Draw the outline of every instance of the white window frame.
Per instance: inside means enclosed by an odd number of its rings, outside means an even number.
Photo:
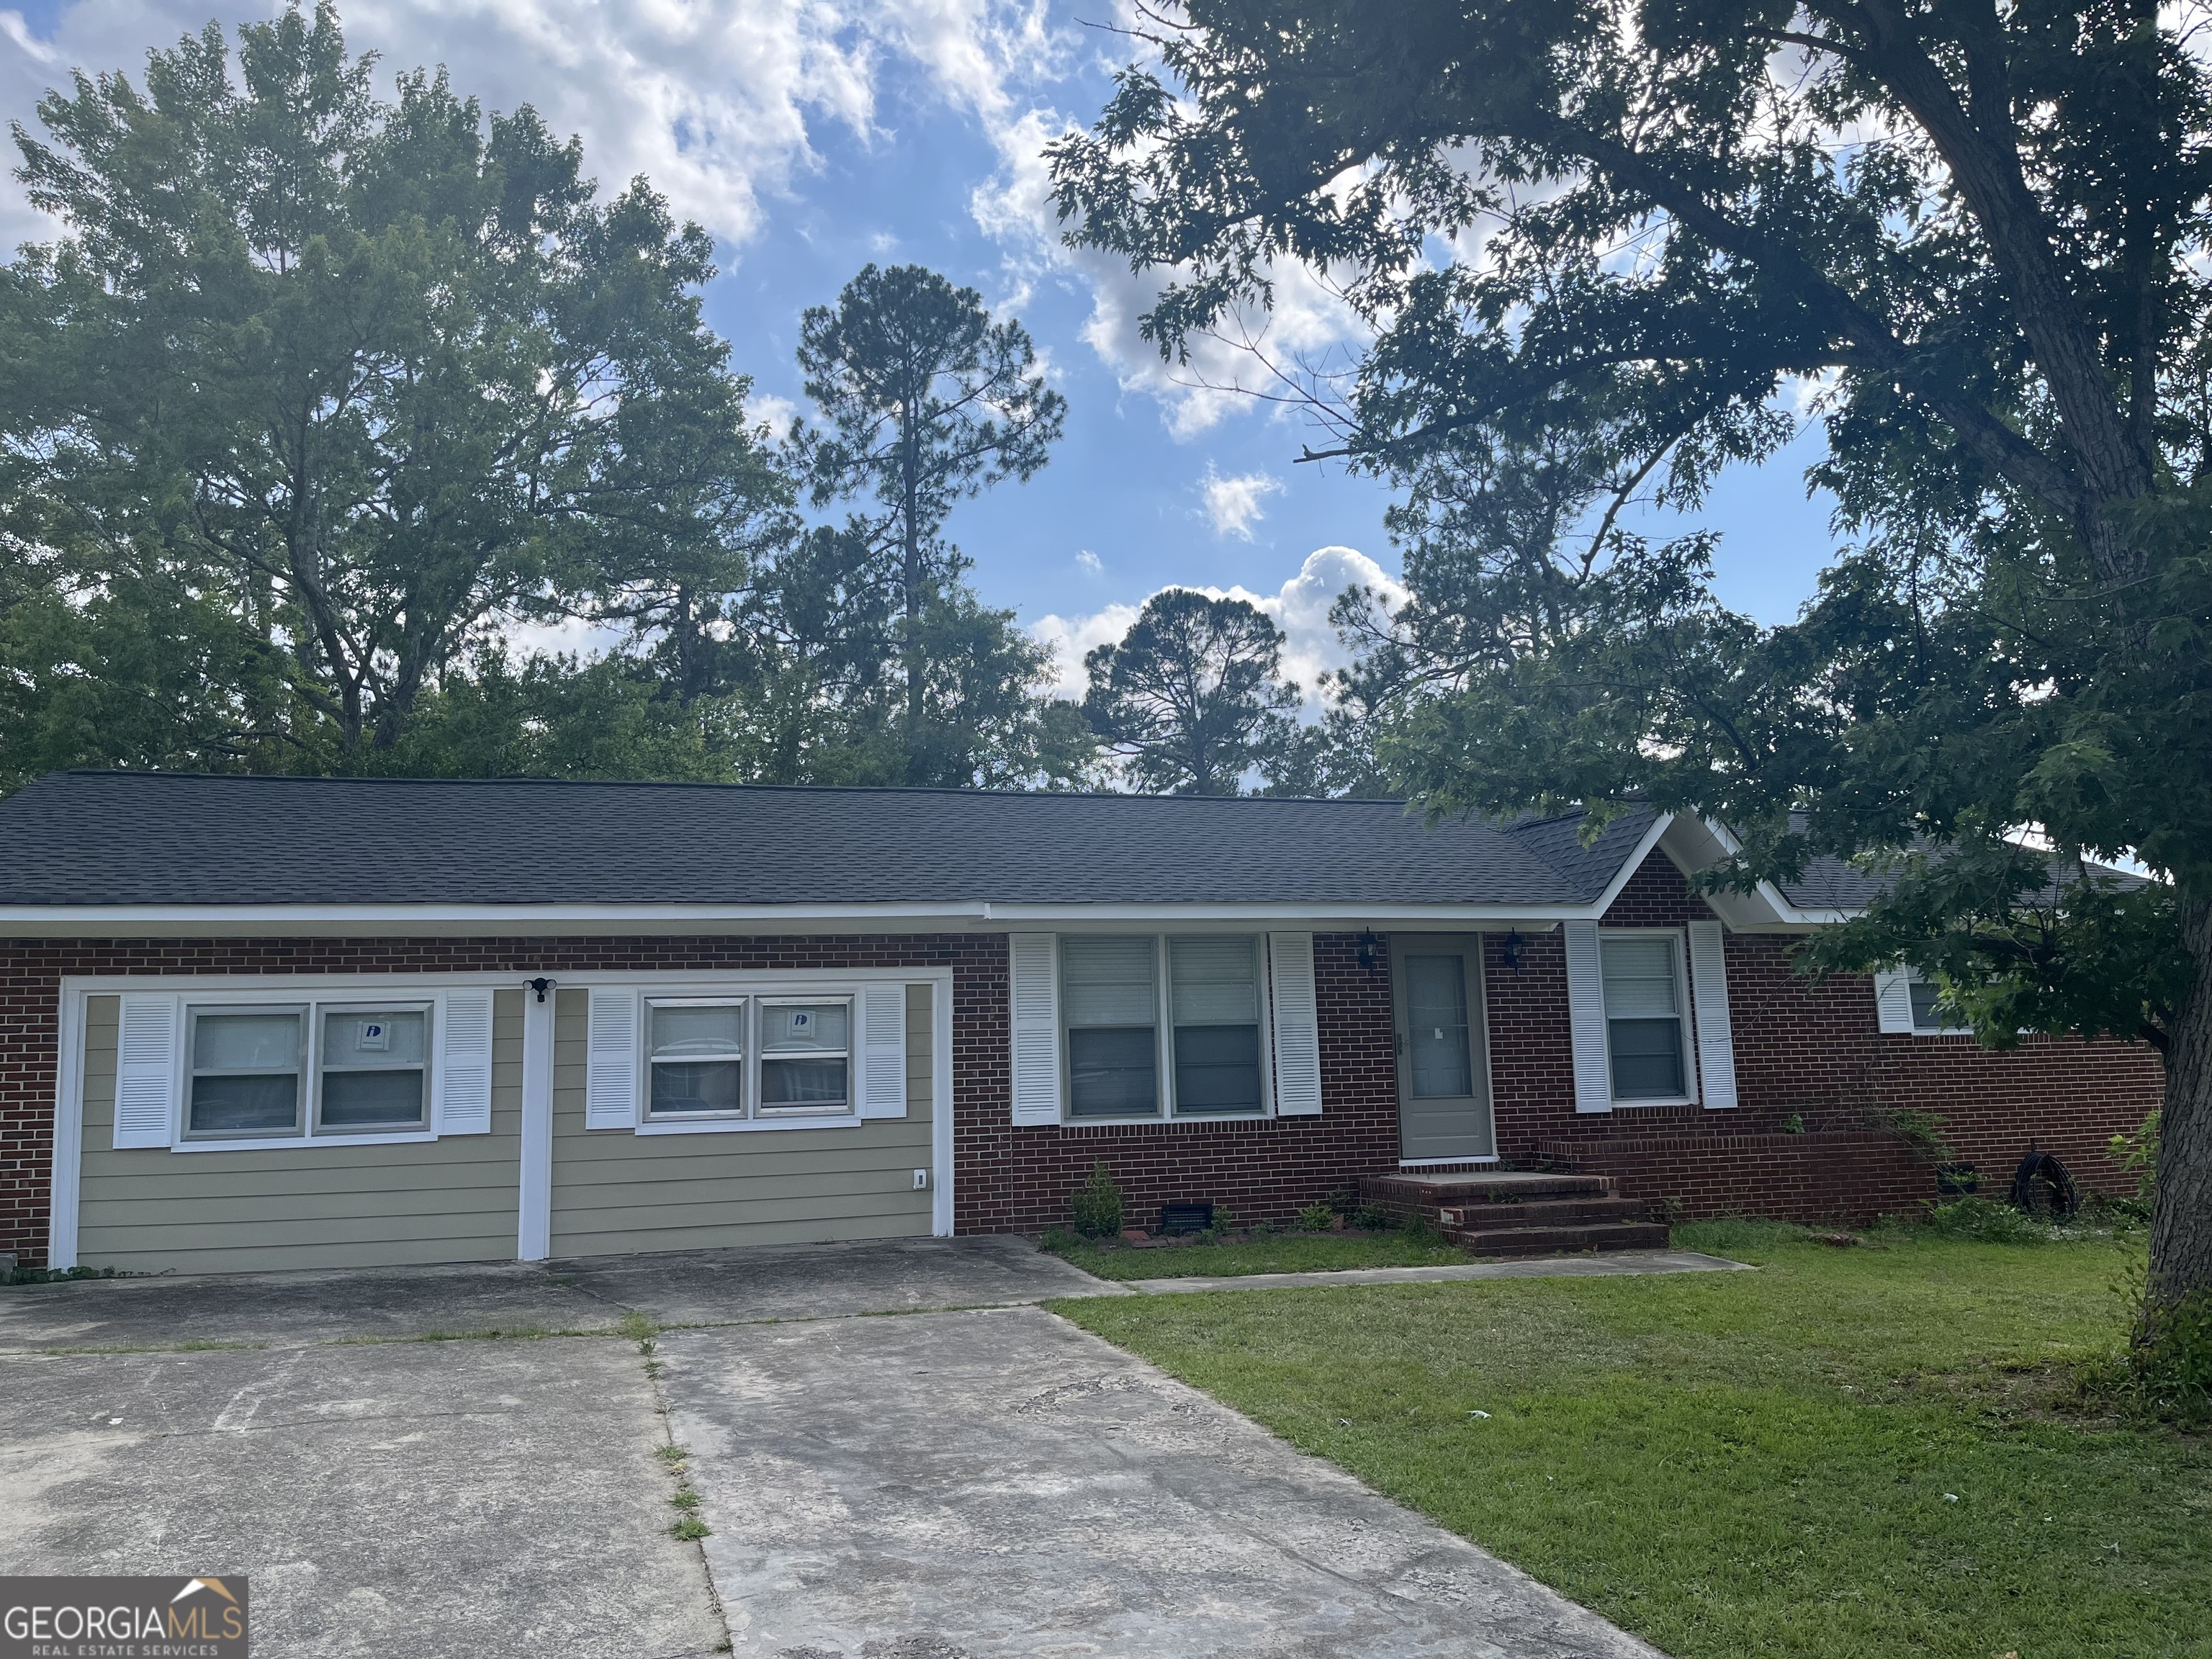
[[[440,1035],[434,999],[367,1000],[344,998],[314,1000],[311,1004],[311,1025],[308,1045],[311,1062],[312,1100],[309,1115],[312,1139],[341,1140],[358,1144],[369,1136],[434,1133],[436,1106],[434,1068]],[[417,1013],[423,1015],[423,1041],[422,1121],[417,1129],[395,1127],[353,1129],[325,1127],[322,1121],[325,1066],[322,1051],[325,1016],[334,1013]]]
[[[869,1121],[861,1115],[857,1090],[860,1066],[857,1042],[865,985],[848,979],[811,984],[802,976],[732,975],[691,982],[659,979],[625,981],[621,976],[594,976],[592,984],[635,984],[641,1000],[636,1036],[638,1073],[635,1116],[629,1130],[637,1136],[771,1133],[854,1128]],[[709,1005],[745,1004],[745,1054],[741,1090],[746,1109],[738,1114],[650,1114],[651,1009],[653,1006]],[[818,1004],[842,1001],[848,1008],[847,1100],[843,1108],[832,1111],[781,1109],[761,1112],[762,1009],[770,1005]],[[902,984],[933,979],[929,970],[915,969],[889,975]],[[617,1133],[620,1127],[611,1126],[594,1133]]]
[[[435,1118],[437,1049],[435,998],[412,986],[386,996],[356,987],[333,988],[327,994],[319,987],[264,986],[257,989],[185,989],[180,995],[175,1092],[171,1103],[171,1152],[179,1154],[327,1146],[422,1143],[440,1139]],[[256,1010],[298,1012],[304,1023],[300,1109],[301,1128],[279,1134],[190,1133],[187,1130],[195,1018],[203,1012],[243,1012]],[[425,1119],[421,1128],[380,1130],[323,1129],[320,1126],[320,1024],[324,1012],[411,1012],[427,1010],[424,1067]],[[99,987],[82,994],[125,994],[136,987]]]
[[[641,1124],[702,1123],[741,1120],[749,1116],[753,1097],[752,1063],[755,1056],[755,998],[743,994],[698,995],[647,995],[641,998],[640,1119]],[[739,1106],[736,1111],[653,1113],[653,1068],[659,1064],[699,1063],[702,1057],[689,1056],[657,1060],[653,1052],[653,1010],[665,1007],[736,1007],[740,1011]]]
[[[1083,938],[1149,938],[1154,956],[1154,1023],[1157,1104],[1150,1113],[1115,1115],[1077,1115],[1073,1105],[1072,1028],[1067,1020],[1064,951],[1057,953],[1058,1040],[1062,1124],[1079,1127],[1179,1122],[1191,1123],[1254,1121],[1273,1117],[1273,1030],[1271,1020],[1270,971],[1266,933],[1178,931],[1155,933],[1103,929],[1094,932],[1060,933],[1060,942]],[[1255,963],[1261,1106],[1255,1111],[1178,1113],[1176,1100],[1171,939],[1218,938],[1244,939],[1253,946]]]
[[[1665,1097],[1622,1097],[1613,1091],[1611,1042],[1612,1017],[1609,1007],[1601,1010],[1607,1045],[1607,1077],[1608,1097],[1615,1109],[1679,1107],[1699,1104],[1701,1095],[1693,1008],[1690,999],[1686,929],[1679,927],[1613,927],[1600,929],[1599,982],[1601,1000],[1605,995],[1604,945],[1606,940],[1664,937],[1671,941],[1670,954],[1675,983],[1675,1001],[1686,1093]]]
[[[859,1118],[857,1047],[861,1007],[858,992],[764,994],[753,998],[756,1039],[749,1061],[754,1075],[749,1102],[754,1121],[779,1124],[797,1121]],[[769,1107],[757,1079],[760,1068],[768,1059],[762,1017],[769,1007],[821,1005],[842,1001],[846,1010],[846,1045],[841,1055],[826,1051],[800,1051],[773,1057],[795,1060],[842,1058],[845,1066],[846,1089],[844,1103],[840,1110],[811,1109],[805,1105]]]

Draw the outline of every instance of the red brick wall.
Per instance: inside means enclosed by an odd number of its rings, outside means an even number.
[[[2032,1145],[2058,1155],[2085,1185],[2116,1191],[2130,1184],[2106,1156],[2110,1135],[2134,1128],[2160,1099],[2163,1071],[2154,1052],[2137,1045],[2035,1037],[2005,1053],[1983,1049],[1972,1038],[1887,1035],[1879,1032],[1870,981],[1843,975],[1816,985],[1792,971],[1788,936],[1727,933],[1725,952],[1740,1107],[1726,1114],[1692,1108],[1623,1108],[1604,1115],[1574,1112],[1562,936],[1555,933],[1527,937],[1518,973],[1504,969],[1498,936],[1487,940],[1486,963],[1500,1154],[1509,1164],[1561,1165],[1617,1176],[1628,1195],[1679,1200],[1685,1214],[1756,1213],[1852,1219],[1911,1209],[1935,1194],[1933,1176],[1895,1137],[1871,1128],[1875,1114],[1906,1108],[1940,1115],[1960,1158],[1981,1170],[1984,1190],[2002,1196],[2014,1167]],[[1607,926],[1675,927],[1711,915],[1665,854],[1655,851],[1605,916]],[[1784,1131],[1794,1116],[1803,1132]]]
[[[1012,1125],[1004,976],[988,1004],[963,1012],[980,1020],[972,1051],[963,1031],[956,1045],[957,1223],[959,1232],[1034,1231],[1069,1220],[1072,1193],[1098,1161],[1104,1160],[1124,1193],[1125,1217],[1133,1226],[1153,1218],[1163,1202],[1211,1200],[1240,1219],[1288,1220],[1297,1209],[1357,1184],[1359,1176],[1396,1167],[1398,1140],[1387,949],[1371,970],[1359,967],[1354,934],[1318,934],[1315,945],[1324,1111],[1322,1116],[1264,1121],[1017,1127]]]

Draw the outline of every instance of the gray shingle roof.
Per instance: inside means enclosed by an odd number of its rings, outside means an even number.
[[[1587,903],[1600,895],[1650,823],[1643,813],[1613,824],[1592,848],[1579,847],[1573,820],[1541,820],[1506,829],[1457,820],[1425,828],[1398,803],[513,781],[374,781],[79,772],[46,776],[0,804],[0,906],[655,903],[725,905],[907,902],[1537,905]]]

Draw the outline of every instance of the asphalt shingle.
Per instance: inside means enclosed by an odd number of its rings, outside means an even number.
[[[518,781],[346,780],[75,771],[40,779],[0,805],[0,906],[459,903],[792,904],[989,902],[1008,903],[1580,904],[1599,896],[1650,823],[1643,813],[1613,824],[1592,848],[1581,848],[1572,821],[1548,820],[1508,829],[1462,820],[1425,827],[1399,803]]]

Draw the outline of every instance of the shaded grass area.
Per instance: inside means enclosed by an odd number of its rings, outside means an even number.
[[[1397,1231],[1358,1234],[1323,1233],[1276,1234],[1247,1239],[1139,1249],[1055,1239],[1050,1247],[1056,1255],[1097,1277],[1118,1280],[1207,1275],[1229,1275],[1340,1270],[1361,1267],[1463,1264],[1474,1259],[1465,1251],[1431,1236],[1424,1240]]]
[[[2212,1659],[2212,1443],[2171,1432],[2067,1415],[2071,1365],[2116,1346],[2124,1317],[2121,1286],[2141,1250],[2124,1240],[2004,1247],[1899,1231],[1847,1250],[1808,1243],[1795,1228],[1727,1223],[1677,1229],[1675,1243],[1757,1263],[1760,1273],[1490,1281],[1097,1300],[1058,1304],[1058,1312],[1209,1392],[1684,1659]]]

